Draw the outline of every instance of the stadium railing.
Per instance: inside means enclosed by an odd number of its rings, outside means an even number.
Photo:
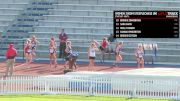
[[[15,75],[11,77],[7,77],[1,76],[0,79],[0,94],[4,95],[5,94],[63,94],[76,95],[97,96],[109,96],[126,97],[133,98],[131,97],[140,98],[149,98],[170,99],[179,99],[180,97],[180,89],[179,91],[180,84],[179,77],[174,75],[170,76],[148,75],[136,75],[132,74],[114,73],[107,73],[101,74],[103,73],[88,74],[87,72],[84,76],[81,72],[81,75],[76,74],[66,75],[56,75],[42,76],[20,75]]]
[[[169,63],[179,63],[178,61],[180,57],[178,54],[179,54],[180,46],[179,48],[180,44],[179,42],[163,42],[145,41],[123,41],[124,44],[123,47],[121,51],[122,57],[123,55],[123,61],[121,62],[128,61],[136,61],[135,55],[135,51],[138,45],[141,44],[149,44],[149,45],[153,44],[157,44],[158,46],[158,48],[156,52],[152,49],[145,50],[145,63],[146,63],[150,64],[155,62],[156,63],[160,62],[164,64]],[[72,41],[72,45],[73,51],[80,53],[79,54],[79,58],[77,59],[83,59],[88,60],[87,54],[88,48],[90,44],[92,41],[92,39],[86,40],[88,39],[70,39],[68,40]],[[1,55],[4,56],[6,50],[9,43],[14,43],[16,48],[18,49],[18,56],[23,58],[24,60],[24,46],[26,39],[19,39],[14,40],[13,37],[8,39],[7,38],[6,42],[0,42],[5,46],[0,48],[2,49]],[[40,43],[38,44],[36,52],[37,52],[37,58],[41,59],[42,58],[48,58],[49,51],[48,48],[49,40],[51,39],[45,38],[38,38],[38,40]],[[116,42],[112,44],[110,44],[110,48],[108,45],[109,50],[105,53],[105,61],[114,61],[114,51]],[[101,51],[97,52],[97,57],[96,61],[102,60],[101,59]],[[57,55],[59,54],[59,41],[57,38]],[[99,42],[102,40],[96,40]],[[50,35],[49,37],[51,37]],[[56,38],[58,37],[54,37]],[[119,41],[121,41],[120,39]]]

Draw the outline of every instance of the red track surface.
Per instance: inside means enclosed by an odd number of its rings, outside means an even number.
[[[49,64],[36,63],[32,63],[30,66],[30,68],[26,68],[29,67],[23,63],[16,63],[15,66],[13,74],[16,75],[58,75],[63,74],[63,72],[64,68],[62,64],[59,64],[55,69],[53,66],[51,69]],[[136,67],[123,67],[125,66],[115,67],[111,68],[110,66],[103,66],[97,65],[94,67],[94,71],[102,72],[104,71],[108,72],[107,71],[111,72],[116,71],[120,71],[127,70],[136,69]],[[78,65],[78,67],[76,71],[87,71],[88,69],[88,65]],[[6,69],[6,63],[4,62],[2,63],[0,63],[0,74],[4,74],[4,73]]]

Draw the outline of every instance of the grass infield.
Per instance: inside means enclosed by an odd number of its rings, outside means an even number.
[[[171,101],[169,100],[153,99],[146,99],[130,98],[114,97],[109,97],[99,96],[101,97],[97,96],[99,97],[95,96],[83,96],[67,95],[0,95],[0,101]]]

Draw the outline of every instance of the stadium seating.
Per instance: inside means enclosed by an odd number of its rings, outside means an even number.
[[[36,33],[37,37],[41,37],[46,38],[43,33],[49,33],[48,37],[53,36],[58,37],[57,33],[60,31],[60,28],[65,28],[65,30],[69,35],[70,40],[73,40],[74,47],[72,48],[77,49],[79,49],[76,51],[80,51],[80,58],[82,59],[87,58],[86,54],[87,54],[88,42],[86,42],[87,44],[83,44],[83,46],[79,46],[77,45],[81,42],[78,43],[79,40],[89,40],[95,39],[100,40],[105,36],[109,35],[109,33],[112,33],[113,19],[112,21],[113,10],[180,10],[179,6],[180,2],[176,1],[161,1],[163,0],[155,1],[151,0],[147,1],[137,0],[93,0],[89,1],[83,0],[58,0],[58,4],[54,4],[54,9],[50,9],[49,11],[50,11],[49,15],[44,15],[44,20],[39,21],[39,27],[38,25],[35,29],[34,35]],[[173,54],[177,54],[179,49],[174,49],[174,52],[170,51],[167,45],[166,47],[159,45],[160,48],[158,52],[159,56],[158,55],[157,61],[163,62],[167,62],[167,61],[171,62],[172,61],[166,59],[170,58],[174,58]],[[135,61],[134,54],[134,49],[137,44],[132,47],[125,46],[125,47],[124,51],[131,54],[125,54],[123,57],[125,61]],[[162,39],[164,40],[158,39],[140,39],[140,40],[140,41],[161,42],[166,42],[167,40],[171,42],[178,41],[180,40],[178,39]],[[121,39],[123,41],[138,41],[139,39]],[[44,43],[44,48],[40,48],[43,49],[47,46]],[[113,54],[110,59],[111,61],[113,58]],[[172,55],[173,56],[168,56],[168,55]],[[79,39],[78,40],[74,40],[75,39]],[[167,56],[167,58],[165,58],[163,58]]]
[[[3,0],[2,2],[1,0],[0,7],[0,31],[1,36],[0,49],[2,50],[0,54],[4,56],[4,53],[7,48],[7,44],[11,43],[18,44],[19,44],[19,42],[15,42],[8,40],[10,39],[19,38],[18,35],[20,34],[15,35],[13,34],[9,34],[7,33],[9,29],[9,28],[16,19],[21,12],[23,12],[24,9],[27,5],[29,1],[30,0]],[[19,49],[18,46],[17,49]]]
[[[2,12],[0,7],[0,25],[9,25],[6,32],[13,33],[23,33],[24,38],[31,36],[32,34],[38,36],[40,43],[37,49],[39,57],[47,58],[49,56],[43,54],[48,54],[48,47],[49,37],[54,36],[58,41],[58,34],[61,28],[65,28],[65,32],[67,32],[69,38],[73,43],[73,48],[80,53],[79,58],[82,59],[87,59],[87,51],[89,44],[93,39],[98,40],[102,40],[103,37],[108,35],[113,32],[113,10],[180,10],[180,1],[176,0],[132,0],[51,0],[53,1],[45,0],[31,0],[33,1],[25,0],[26,1],[20,0],[8,0],[7,2],[3,1],[7,5],[6,8],[3,4],[2,8],[13,9],[15,12],[11,14],[11,10],[8,10],[6,15],[12,15],[5,17]],[[165,63],[166,62],[177,63],[180,58],[177,54],[180,54],[179,39],[151,39],[147,38],[137,39],[129,39],[123,38],[125,39],[117,39],[120,41],[124,41],[123,56],[124,61],[135,61],[134,52],[135,48],[137,44],[142,42],[149,43],[158,43],[159,47],[158,54],[156,61]],[[20,50],[20,55],[21,57],[23,52],[22,47],[22,40],[17,46]],[[113,62],[114,59],[112,54],[109,58],[108,55],[106,58]],[[12,8],[17,8],[15,10]]]
[[[8,1],[3,1],[0,5],[3,5],[0,7],[0,29],[3,34],[1,35],[2,37],[2,41],[7,41],[10,43],[14,42],[13,41],[9,39],[13,39],[16,40],[21,39],[21,41],[15,45],[19,50],[19,44],[22,45],[23,45],[22,38],[26,38],[30,36],[29,35],[28,32],[32,32],[33,31],[33,27],[38,24],[37,20],[42,19],[42,15],[47,14],[48,14],[48,9],[52,8],[52,3],[40,0],[6,0]],[[2,44],[1,42],[1,48],[7,48],[7,43]],[[4,50],[0,55],[3,55],[4,57]],[[2,22],[3,25],[1,25]],[[8,37],[11,36],[13,37]],[[17,37],[18,36],[20,37]]]

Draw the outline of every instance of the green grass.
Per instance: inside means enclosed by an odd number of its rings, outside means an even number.
[[[89,97],[85,96],[81,96],[67,95],[1,95],[0,97],[0,101],[168,101],[168,100],[152,99],[135,99],[137,98],[130,99],[126,98],[114,97],[97,97],[93,96]]]

